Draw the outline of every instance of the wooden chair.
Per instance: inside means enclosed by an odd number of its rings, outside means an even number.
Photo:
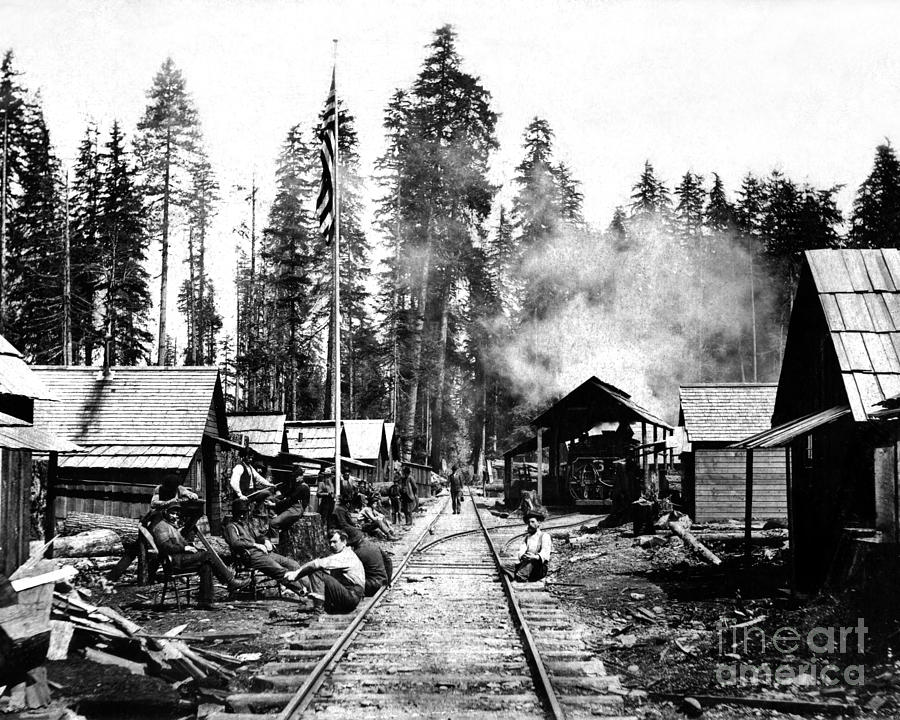
[[[163,583],[157,605],[161,607],[165,604],[166,597],[170,589],[174,595],[177,609],[181,610],[181,598],[183,593],[187,604],[190,600],[190,594],[197,591],[199,587],[199,579],[195,570],[181,572],[173,568],[171,558],[166,555],[160,554],[150,531],[141,525],[139,532],[140,558],[143,560],[148,571],[148,578],[152,582],[157,565],[163,569]]]
[[[263,575],[261,580],[257,578],[258,574],[257,570],[251,567],[248,562],[248,558],[242,553],[235,553],[232,557],[232,567],[234,570],[236,578],[240,578],[246,574],[249,579],[249,585],[238,590],[229,590],[229,597],[233,597],[237,592],[247,592],[251,593],[253,600],[257,599],[258,592],[270,583],[274,584],[278,597],[282,597],[282,588],[281,583],[274,579]]]

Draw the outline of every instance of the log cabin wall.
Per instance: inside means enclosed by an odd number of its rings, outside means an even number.
[[[705,522],[729,519],[743,519],[745,515],[746,467],[746,451],[721,448],[695,448],[692,465],[694,521]],[[758,519],[787,518],[785,463],[785,452],[779,449],[753,451],[753,517]]]
[[[0,448],[0,574],[9,575],[28,558],[28,548],[30,537],[30,492],[32,480],[31,451]]]

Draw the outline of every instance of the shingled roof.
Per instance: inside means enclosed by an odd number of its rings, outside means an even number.
[[[250,446],[262,454],[273,457],[282,452],[287,452],[287,445],[285,437],[285,429],[286,415],[277,413],[236,413],[228,415],[228,424],[229,432],[233,441],[238,441],[239,436],[247,436]]]
[[[836,353],[844,385],[854,419],[861,423],[872,413],[880,410],[879,403],[900,393],[900,249],[855,250],[812,250],[805,253]]]
[[[225,436],[227,432],[219,373],[216,367],[113,367],[107,375],[98,367],[82,367],[36,366],[33,371],[61,402],[35,401],[34,425],[85,447],[88,452],[77,459],[60,458],[60,467],[70,462],[80,466],[154,468],[162,462],[168,468],[186,467],[184,459],[198,449],[205,434]]]
[[[27,397],[35,399],[50,400],[56,399],[25,362],[21,353],[0,334],[0,394],[7,394]]]
[[[333,460],[335,453],[335,425],[333,420],[314,420],[298,421],[286,421],[287,436],[289,453],[309,458]],[[341,456],[350,456],[346,433],[342,423],[341,442]]]
[[[777,390],[777,384],[758,384],[729,383],[725,384],[693,384],[680,386],[680,413],[679,424],[683,426],[689,442],[734,442],[756,433],[770,428]]]

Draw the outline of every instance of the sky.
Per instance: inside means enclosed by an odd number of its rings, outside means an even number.
[[[766,174],[777,167],[794,180],[822,186],[845,185],[839,196],[842,209],[849,210],[855,190],[870,170],[876,145],[887,137],[900,141],[900,4],[887,2],[591,2],[572,0],[415,2],[229,0],[205,1],[177,0],[0,0],[0,49],[13,48],[24,85],[40,92],[53,143],[68,168],[90,118],[106,131],[114,118],[131,134],[147,103],[145,94],[162,61],[170,55],[184,75],[198,109],[210,158],[218,175],[223,197],[213,229],[211,268],[228,328],[233,325],[234,228],[250,215],[241,190],[255,175],[260,186],[260,221],[271,198],[274,161],[289,126],[312,123],[327,93],[336,38],[339,93],[357,118],[364,172],[383,150],[382,113],[393,90],[412,84],[434,30],[447,22],[455,27],[465,70],[478,76],[492,95],[500,147],[492,163],[492,180],[509,184],[521,155],[521,135],[533,116],[546,117],[556,134],[557,157],[569,164],[582,185],[586,220],[605,228],[616,206],[629,203],[630,189],[648,158],[671,188],[683,173],[720,174],[732,196],[746,172]]]

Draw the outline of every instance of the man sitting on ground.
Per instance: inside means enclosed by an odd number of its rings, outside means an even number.
[[[334,509],[331,515],[331,526],[344,532],[348,539],[347,542],[352,547],[357,546],[365,537],[354,514],[351,511],[349,504],[340,499],[339,503]]]
[[[359,528],[365,532],[375,536],[393,541],[398,539],[393,530],[387,522],[383,515],[377,513],[367,504],[365,496],[361,493],[356,495],[353,501],[351,516]]]
[[[208,551],[200,551],[186,541],[174,523],[170,509],[166,508],[153,513],[150,522],[150,530],[155,544],[161,556],[168,557],[174,571],[181,572],[196,570],[200,577],[199,600],[200,605],[210,607],[214,599],[213,576],[226,585],[229,590],[236,590],[246,586],[249,581],[239,581],[235,579],[233,571],[229,570],[217,557],[213,557]]]
[[[382,587],[390,585],[393,572],[392,558],[382,549],[369,540],[363,539],[358,546],[352,548],[362,564],[365,572],[365,596],[371,597]]]
[[[297,580],[311,592],[315,610],[331,613],[347,613],[354,610],[364,594],[365,578],[365,571],[359,559],[347,544],[347,534],[341,530],[334,530],[328,542],[333,553],[325,558],[313,560],[305,564],[298,569],[286,573],[285,578],[290,581]]]
[[[235,556],[243,557],[251,568],[259,571],[299,594],[303,594],[302,589],[284,580],[287,571],[299,569],[300,564],[292,559],[273,552],[273,547],[269,539],[255,533],[248,519],[248,507],[245,501],[237,499],[232,502],[232,517],[224,529],[224,537]]]
[[[527,533],[517,552],[518,561],[514,571],[514,579],[521,582],[536,581],[545,577],[552,550],[552,543],[550,535],[540,529],[540,524],[545,517],[540,513],[530,512],[524,515],[524,519],[527,525]]]

